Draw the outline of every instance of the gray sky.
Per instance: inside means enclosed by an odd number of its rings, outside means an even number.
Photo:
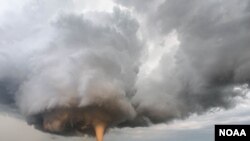
[[[229,0],[188,1],[184,0],[68,0],[39,0],[35,1],[29,0],[20,1],[16,0],[0,1],[0,112],[0,140],[13,141],[21,141],[32,140],[36,141],[51,140],[65,141],[70,140],[83,140],[83,138],[61,137],[43,133],[26,124],[25,118],[55,107],[66,107],[73,104],[78,107],[83,107],[89,105],[101,105],[108,110],[114,108],[120,117],[119,121],[130,120],[139,124],[142,119],[144,124],[153,124],[149,127],[142,127],[130,128],[128,123],[124,129],[111,129],[104,138],[111,141],[120,140],[144,141],[163,140],[181,141],[185,140],[200,141],[198,140],[213,141],[213,124],[229,123],[249,124],[250,118],[250,97],[249,93],[250,67],[250,23],[250,2],[246,0],[239,1]],[[84,137],[85,140],[95,140],[88,137]]]

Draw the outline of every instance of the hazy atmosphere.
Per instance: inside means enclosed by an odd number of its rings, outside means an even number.
[[[134,141],[158,141],[162,140],[181,141],[187,140],[194,141],[212,141],[214,137],[214,124],[250,124],[250,94],[249,90],[250,70],[250,2],[246,0],[209,0],[205,1],[195,0],[190,1],[184,0],[66,0],[0,0],[0,141],[24,141],[28,140],[39,141],[92,141],[96,139],[90,136],[96,136],[98,141],[102,141],[102,134],[106,133],[103,141],[129,140]]]

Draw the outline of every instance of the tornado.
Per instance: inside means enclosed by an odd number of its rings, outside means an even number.
[[[103,141],[104,132],[106,128],[106,123],[101,121],[96,121],[95,120],[94,125],[96,136],[96,140],[99,141]]]

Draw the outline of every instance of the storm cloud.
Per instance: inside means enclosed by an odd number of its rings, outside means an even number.
[[[247,0],[239,1],[230,0],[190,1],[179,0],[135,1],[116,0],[112,12],[98,11],[84,11],[75,10],[74,1],[58,1],[47,2],[41,1],[25,3],[20,9],[2,14],[0,28],[0,101],[2,105],[16,109],[30,121],[30,117],[48,113],[57,109],[79,108],[84,110],[89,107],[96,107],[106,112],[113,121],[111,126],[145,126],[155,123],[167,122],[176,119],[185,118],[195,113],[201,114],[213,108],[231,108],[237,104],[235,98],[244,97],[247,91],[250,77],[250,41],[250,4]],[[9,16],[16,16],[16,19],[5,19]]]

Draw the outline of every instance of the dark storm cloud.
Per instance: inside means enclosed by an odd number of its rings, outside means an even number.
[[[13,27],[16,31],[20,32],[21,37],[11,43],[9,39],[16,38],[16,34],[9,34],[8,38],[2,37],[2,47],[1,51],[3,55],[0,65],[3,69],[1,71],[1,91],[2,103],[6,104],[15,103],[22,114],[30,120],[29,116],[35,116],[39,122],[39,114],[47,116],[46,112],[50,113],[50,110],[69,108],[97,107],[110,113],[108,117],[112,118],[112,123],[121,122],[133,118],[136,114],[130,102],[129,96],[134,92],[134,84],[139,63],[140,52],[142,45],[136,34],[139,26],[136,20],[127,11],[122,11],[118,8],[114,8],[112,13],[93,12],[77,14],[67,9],[64,11],[50,10],[46,10],[44,14],[39,12],[39,15],[45,15],[38,21],[33,21],[33,18],[27,18],[19,26]],[[40,1],[37,10],[46,8],[46,3]],[[22,25],[32,22],[30,29],[24,32],[27,27]],[[26,7],[20,15],[26,16]],[[4,33],[7,35],[7,28]],[[31,122],[35,123],[31,117]],[[7,48],[11,45],[11,49]]]
[[[203,113],[214,107],[229,108],[236,104],[234,98],[238,96],[243,97],[245,92],[235,90],[235,86],[247,89],[250,77],[250,41],[250,24],[249,1],[224,0],[198,1],[171,0],[161,1],[129,1],[117,0],[117,2],[128,8],[133,8],[132,13],[115,7],[112,13],[100,12],[94,12],[78,13],[62,4],[54,11],[55,3],[38,3],[37,13],[43,17],[33,22],[32,14],[18,26],[13,26],[13,31],[19,31],[21,36],[13,34],[8,34],[6,26],[1,26],[0,32],[5,34],[1,37],[0,62],[0,88],[2,103],[15,103],[25,116],[40,115],[57,109],[72,108],[82,108],[90,106],[98,107],[103,110],[118,113],[123,116],[116,121],[119,126],[139,126],[168,121],[178,118],[184,118],[194,113]],[[153,39],[165,40],[166,36],[174,32],[181,44],[169,52],[164,52],[151,72],[146,74],[143,66],[147,63],[147,54],[143,54],[148,47],[149,42],[154,43],[154,49],[161,45]],[[26,17],[29,12],[24,12],[21,16]],[[25,27],[26,23],[33,23],[29,27]],[[148,35],[141,35],[142,40],[138,38],[139,33]],[[44,5],[50,5],[48,11]],[[9,23],[18,23],[14,20]]]
[[[158,122],[177,117],[184,117],[194,112],[203,112],[213,107],[221,107],[228,108],[234,105],[233,97],[243,95],[234,91],[234,87],[242,84],[249,83],[250,43],[249,25],[250,15],[248,8],[249,6],[249,1],[218,1],[214,0],[208,1],[195,1],[173,0],[167,0],[158,6],[157,11],[153,13],[139,10],[144,7],[144,3],[139,3],[143,6],[137,8],[140,15],[151,15],[146,19],[150,29],[156,31],[162,36],[168,34],[174,30],[176,30],[180,45],[173,58],[173,62],[169,63],[169,59],[168,54],[163,55],[160,61],[159,67],[154,70],[156,71],[145,78],[139,79],[137,88],[138,92],[133,101],[138,104],[137,110],[144,114],[148,115],[153,121]],[[154,80],[153,77],[160,77],[160,80]],[[142,95],[151,97],[145,100]],[[133,5],[125,1],[121,3]],[[138,1],[133,4],[137,5]]]

